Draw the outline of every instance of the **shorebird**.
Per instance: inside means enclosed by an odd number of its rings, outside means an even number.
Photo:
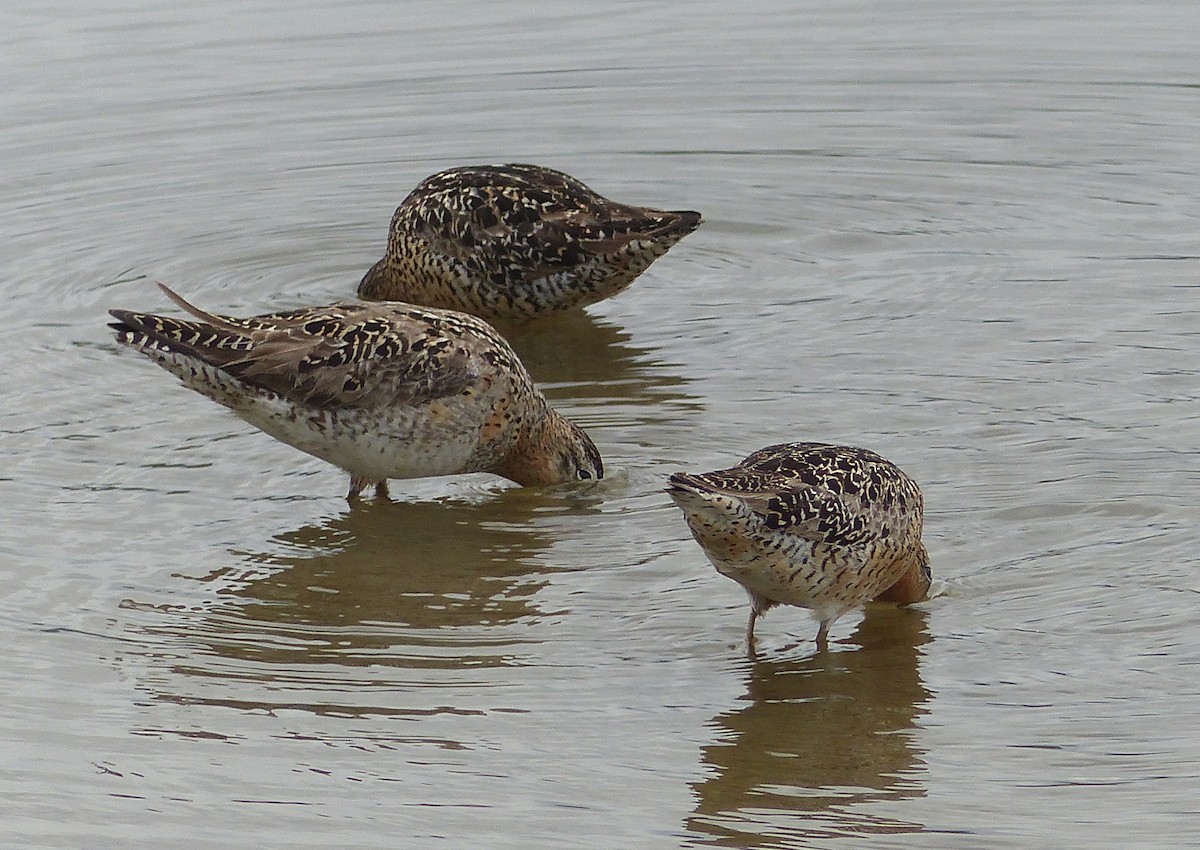
[[[467,312],[484,318],[525,320],[583,307],[620,293],[657,258],[701,224],[701,214],[693,211],[666,211],[612,202],[565,173],[529,164],[462,166],[437,173],[423,180],[400,204],[391,221],[386,254],[363,276],[357,295],[368,300],[398,300]]]
[[[544,486],[603,477],[602,457],[583,430],[550,407],[507,342],[485,321],[460,313],[399,303],[345,303],[238,318],[203,311],[160,284],[165,293],[194,318],[188,319],[111,309],[117,341],[145,354],[184,383],[280,441],[342,468],[350,474],[349,501],[371,484],[384,497],[387,480],[477,472],[495,473],[522,485]]]
[[[753,657],[755,619],[775,605],[786,604],[810,609],[819,622],[817,649],[827,650],[829,628],[836,619],[874,599],[906,604],[926,599],[932,578],[926,549],[921,541],[924,502],[918,485],[895,465],[867,449],[800,441],[763,448],[731,468],[700,474],[677,473],[670,476],[667,492],[683,512],[692,533],[717,571],[741,584],[750,596],[751,610],[746,634],[749,654]]]

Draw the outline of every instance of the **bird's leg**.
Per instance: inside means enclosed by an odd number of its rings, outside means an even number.
[[[751,661],[755,660],[756,655],[755,650],[754,629],[756,620],[760,613],[760,610],[757,604],[752,604],[746,635],[747,647],[748,655]]]
[[[821,620],[816,638],[817,648],[818,652],[828,652],[828,634],[831,621]]]
[[[754,630],[757,618],[766,612],[776,603],[747,589],[751,602],[751,611],[747,628],[747,646],[748,654],[751,660],[755,660],[755,647]]]
[[[349,489],[348,493],[346,498],[348,502],[352,504],[366,487],[372,483],[369,479],[359,476],[351,475]]]
[[[361,476],[351,475],[349,491],[347,495],[347,501],[353,503],[366,488],[373,485],[376,497],[386,499],[389,495],[387,483],[386,479],[375,480]]]

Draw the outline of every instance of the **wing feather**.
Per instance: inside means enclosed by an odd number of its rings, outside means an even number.
[[[218,367],[241,380],[299,402],[321,406],[358,407],[405,403],[424,403],[459,394],[481,380],[492,366],[485,354],[463,342],[477,328],[467,317],[450,318],[442,311],[383,304],[346,304],[260,315],[242,319],[218,315],[200,309],[160,284],[168,296],[197,320],[113,310],[112,315],[119,320],[118,331],[144,335],[157,347],[176,351]],[[443,325],[453,325],[453,333],[444,333]]]

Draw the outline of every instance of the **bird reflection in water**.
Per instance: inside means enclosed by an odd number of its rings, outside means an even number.
[[[485,647],[506,642],[499,631],[542,616],[533,600],[552,568],[536,561],[554,542],[553,532],[539,531],[534,514],[569,510],[575,513],[601,497],[577,493],[553,495],[515,489],[492,495],[482,504],[443,501],[370,504],[275,537],[276,552],[244,554],[247,564],[257,565],[222,593],[246,620],[329,636],[328,648],[341,664],[352,663],[358,649],[366,653],[362,663],[387,663],[377,654],[395,648],[410,654],[414,647],[448,645]]]
[[[545,395],[553,401],[589,401],[599,399],[609,403],[636,405],[639,416],[668,416],[655,405],[665,401],[682,401],[696,405],[697,398],[681,390],[688,380],[655,364],[653,351],[630,343],[632,335],[620,327],[581,311],[546,318],[533,324],[513,325],[499,323],[495,326],[505,336]]]
[[[145,682],[158,701],[270,711],[282,707],[320,714],[421,715],[479,711],[470,693],[509,681],[540,634],[534,627],[545,614],[535,599],[556,568],[543,558],[558,537],[554,515],[588,513],[601,501],[599,495],[514,488],[487,495],[479,504],[463,501],[367,503],[329,519],[275,536],[267,552],[240,552],[237,563],[214,571],[200,579],[213,587],[217,602],[201,609],[162,611],[129,603],[150,620],[139,625],[146,639],[170,652],[156,651],[158,672]],[[446,705],[448,692],[459,694],[453,706]]]
[[[923,763],[912,732],[930,697],[919,675],[920,645],[928,641],[924,611],[872,605],[855,633],[847,640],[859,648],[796,658],[752,661],[745,706],[714,717],[715,741],[703,750],[703,760],[712,775],[694,786],[699,802],[686,824],[702,845],[749,847],[808,846],[795,840],[848,835],[919,832],[923,825],[872,811],[872,804],[923,796],[924,790],[919,777]]]

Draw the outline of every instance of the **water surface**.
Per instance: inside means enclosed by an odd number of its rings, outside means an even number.
[[[1196,626],[1200,425],[1198,8],[1188,2],[823,4],[593,4],[153,3],[103,7],[66,2],[0,12],[3,337],[0,420],[1,845],[19,847],[707,847],[1165,847],[1194,843],[1200,807]],[[620,297],[513,337],[555,404],[590,430],[614,474],[597,486],[537,493],[482,476],[397,483],[394,503],[346,507],[342,473],[269,440],[114,344],[104,326],[108,306],[170,309],[155,279],[214,310],[253,311],[345,298],[380,253],[392,208],[421,177],[454,164],[512,160],[558,166],[619,200],[704,211],[706,222]],[[814,655],[815,627],[800,610],[776,610],[761,623],[759,660],[745,659],[743,591],[711,570],[660,487],[670,471],[723,466],[764,445],[799,438],[874,447],[910,472],[926,490],[928,546],[945,593],[925,605],[840,620],[829,655]]]

